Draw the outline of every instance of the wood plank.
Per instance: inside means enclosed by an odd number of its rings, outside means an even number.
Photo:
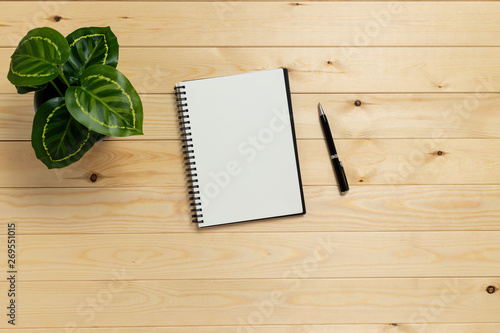
[[[377,139],[373,140],[359,139],[337,140],[336,145],[345,166],[348,179],[351,184],[422,184],[481,184],[500,185],[500,175],[497,171],[500,166],[500,139]],[[0,142],[0,187],[71,187],[142,186],[162,187],[169,186],[185,186],[186,180],[183,164],[180,141],[146,141],[106,141],[98,144],[78,162],[63,169],[49,170],[37,159],[29,142]],[[321,140],[298,140],[298,148],[302,177],[304,185],[334,185],[336,181],[328,155],[326,144]],[[237,155],[236,160],[243,169],[251,166],[244,155]],[[95,183],[90,180],[92,174],[98,175]]]
[[[337,149],[345,167],[347,176],[350,183],[367,184],[497,184],[500,180],[500,175],[497,171],[500,163],[500,140],[492,139],[451,139],[396,139],[354,140],[336,140]],[[301,140],[298,145],[303,180],[306,185],[323,185],[336,183],[330,160],[322,157],[328,154],[326,144],[316,140]]]
[[[180,137],[175,99],[174,94],[164,94],[160,95],[146,94],[142,94],[141,97],[145,114],[143,126],[144,136],[137,136],[125,138],[111,137],[105,140],[137,140],[179,139]],[[0,94],[0,140],[31,140],[31,134],[34,114],[33,98],[33,94],[20,95],[16,94]]]
[[[485,289],[491,284],[498,286],[498,278],[441,278],[319,279],[171,280],[130,281],[132,275],[125,269],[116,272],[105,281],[53,281],[17,282],[18,304],[23,304],[15,328],[42,327],[76,327],[202,325],[233,325],[237,326],[283,324],[388,323],[408,322],[413,323],[486,323],[495,321],[500,310],[499,293],[488,294]],[[0,295],[3,304],[7,304],[7,292]],[[1,321],[0,326],[5,329],[8,325],[7,321]],[[8,282],[1,282],[0,286],[4,291]]]
[[[465,333],[497,333],[500,329],[500,324],[496,323],[471,323],[449,324],[434,324],[428,323],[418,324],[396,323],[388,323],[386,324],[347,324],[323,325],[249,325],[247,332],[260,333],[330,333],[334,332],[353,333],[372,333],[393,332],[420,333],[424,331],[427,333],[440,333],[444,332]],[[245,328],[238,326],[185,326],[153,327],[149,326],[147,327],[141,327],[141,332],[148,333],[191,333],[195,331],[199,333],[236,333],[240,328],[240,332],[245,332]],[[108,327],[106,328],[78,328],[77,333],[137,333],[137,327],[132,328],[126,327]],[[28,329],[16,329],[16,333],[53,333],[54,329],[34,328]],[[0,329],[0,333],[11,333],[12,329]]]
[[[7,232],[7,224],[15,222],[18,235],[57,233],[115,233],[149,233],[175,231],[191,232],[196,229],[190,222],[188,208],[188,199],[187,188],[136,188],[6,188],[0,189],[0,206],[2,227],[0,231],[4,236]]]
[[[499,231],[473,232],[469,231],[421,232],[335,232],[311,232],[303,233],[285,231],[275,233],[219,233],[207,235],[203,233],[182,233],[111,235],[79,234],[67,235],[30,235],[18,236],[22,274],[19,275],[18,281],[30,281],[105,280],[115,272],[124,269],[134,280],[165,279],[216,279],[221,277],[234,279],[269,278],[373,278],[473,276],[490,277],[500,276],[500,249],[498,245]],[[7,258],[7,247],[0,253]]]
[[[186,178],[182,163],[182,154],[180,141],[105,141],[96,145],[79,161],[65,168],[49,170],[43,163],[36,159],[35,154],[29,142],[0,142],[0,187],[65,187],[72,186],[76,187],[131,186],[185,186]],[[91,178],[93,174],[97,175],[96,181],[92,183]]]
[[[500,26],[494,22],[500,21],[500,4],[495,2],[394,2],[249,2],[151,2],[146,6],[141,2],[127,2],[125,6],[115,2],[94,2],[91,8],[86,2],[62,1],[27,2],[7,1],[2,3],[0,20],[3,24],[0,40],[0,46],[14,46],[32,28],[46,25],[58,29],[65,35],[80,27],[104,24],[111,25],[123,46],[339,46],[376,46],[413,45],[427,46],[500,45]]]
[[[321,102],[330,120],[330,125],[336,138],[431,138],[438,132],[447,138],[476,138],[481,137],[500,138],[500,113],[496,112],[500,101],[500,93],[471,93],[467,94],[435,93],[433,94],[292,94],[292,101],[297,138],[308,138],[323,139],[317,115],[317,103]],[[179,134],[176,103],[172,94],[141,94],[145,114],[144,127],[145,136],[136,136],[132,138],[110,138],[106,140],[179,139]],[[33,108],[32,95],[0,94],[0,140],[30,140],[33,117]],[[362,103],[359,107],[353,103],[358,100]]]
[[[321,103],[328,117],[330,126],[335,138],[434,138],[438,133],[444,138],[463,138],[496,137],[500,136],[500,114],[498,110],[500,95],[492,93],[471,93],[467,94],[453,93],[435,93],[431,94],[293,94],[292,99],[295,124],[298,138],[305,138],[324,139],[317,115],[317,102]],[[362,105],[356,106],[355,101],[359,101]]]
[[[295,93],[390,93],[485,92],[500,92],[500,65],[497,60],[500,56],[500,47],[379,47],[357,48],[334,47],[322,48],[185,48],[123,48],[120,52],[120,60],[118,69],[126,75],[140,93],[171,93],[176,82],[186,80],[242,73],[252,71],[286,66],[289,70],[291,91]],[[0,48],[0,92],[5,93],[16,93],[15,89],[6,78],[9,66],[10,57],[15,49],[9,48]]]
[[[203,229],[203,233],[234,232],[315,232],[350,231],[431,231],[456,230],[500,231],[500,186],[462,186],[428,186],[424,185],[412,186],[361,186],[353,185],[348,195],[340,197],[337,186],[304,186],[307,215],[256,222],[243,223]],[[47,234],[120,234],[167,233],[178,232],[187,233],[198,232],[197,227],[190,222],[186,188],[140,188],[14,188],[0,189],[0,236],[8,233],[6,224],[15,222],[18,235]]]

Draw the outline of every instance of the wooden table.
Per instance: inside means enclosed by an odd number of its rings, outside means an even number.
[[[203,333],[450,332],[496,332],[500,331],[500,191],[500,11],[499,2],[183,2],[34,2],[0,1],[0,250],[1,274],[7,276],[7,226],[14,223],[17,243],[16,307],[16,332],[150,333],[199,332]],[[190,221],[173,92],[174,83],[183,80],[246,72],[278,67],[289,69],[307,211],[306,216],[216,227],[199,231]],[[119,67],[142,95],[145,115],[145,136],[103,141],[79,162],[63,170],[49,170],[36,159],[29,140],[33,115],[32,95],[18,96],[6,78],[11,53],[24,34],[33,27],[51,26],[66,34],[82,26],[111,26],[121,44]],[[340,197],[321,132],[315,105],[324,104],[352,188],[348,195]],[[1,333],[12,327],[6,320],[10,282],[3,278],[0,283]]]

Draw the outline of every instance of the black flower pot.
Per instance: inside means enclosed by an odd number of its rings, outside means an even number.
[[[59,93],[56,90],[52,84],[48,83],[46,88],[35,92],[34,97],[34,108],[36,113],[38,109],[43,103],[44,103],[49,100],[56,97],[60,97]],[[60,91],[64,94],[65,90],[66,90],[67,86],[57,78],[54,81]]]

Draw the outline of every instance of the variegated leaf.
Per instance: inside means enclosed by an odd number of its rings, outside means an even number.
[[[114,68],[106,65],[93,65],[83,72],[81,78],[81,86],[72,86],[67,89],[65,95],[68,109],[72,116],[89,129],[106,135],[122,137],[126,136],[142,134],[143,112],[141,100],[138,94],[129,81],[124,75]]]
[[[44,28],[37,28],[30,31],[20,42],[17,48],[11,57],[10,68],[8,74],[8,78],[11,83],[17,86],[34,86],[41,85],[50,81],[59,75],[58,70],[58,66],[66,62],[69,56],[69,46],[65,38],[58,32],[51,28],[46,27]]]
[[[49,168],[61,168],[69,165],[79,160],[94,144],[98,138],[99,134],[90,130],[74,119],[68,111],[63,97],[55,97],[46,102],[38,109],[33,122],[32,136],[31,141],[37,157]]]
[[[109,27],[89,27],[76,30],[66,37],[70,48],[70,55],[68,61],[64,64],[63,69],[64,73],[70,84],[77,82],[84,70],[89,67],[96,64],[108,65],[113,67],[117,67],[119,48],[117,39]]]

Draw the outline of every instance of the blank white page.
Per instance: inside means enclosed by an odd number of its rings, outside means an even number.
[[[196,169],[194,178],[198,180],[200,198],[197,202],[201,208],[202,217],[200,227],[306,213],[305,209],[299,168],[288,83],[286,70],[281,68],[222,77],[181,82],[176,86],[185,86],[186,107],[187,111],[193,147],[191,156]]]

